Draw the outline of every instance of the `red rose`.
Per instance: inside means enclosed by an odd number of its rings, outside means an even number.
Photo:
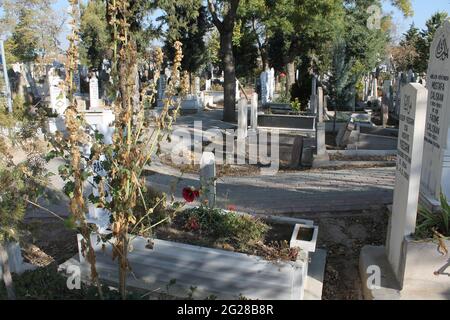
[[[280,72],[280,77],[282,78],[286,77],[286,74],[282,72],[281,74]]]
[[[228,205],[227,208],[229,211],[236,211],[236,206],[232,205]]]
[[[189,231],[197,231],[200,227],[200,225],[196,217],[190,217],[188,221],[186,222],[185,229],[187,229]]]
[[[194,201],[195,199],[199,197],[200,194],[199,191],[192,187],[187,187],[183,189],[182,194],[185,201],[190,203]]]

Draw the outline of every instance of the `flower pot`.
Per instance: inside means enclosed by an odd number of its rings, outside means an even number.
[[[318,233],[318,226],[303,224],[296,224],[290,241],[290,248],[297,247],[304,251],[309,252],[315,252],[316,248],[317,239]]]

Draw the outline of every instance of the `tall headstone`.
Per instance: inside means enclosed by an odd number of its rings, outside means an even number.
[[[378,98],[378,80],[375,76],[373,79],[372,86],[372,94],[373,100],[379,99]]]
[[[415,83],[411,83],[404,87],[402,93],[402,106],[400,111],[400,115],[396,177],[392,215],[390,218],[386,250],[389,261],[398,281],[402,284],[403,279],[405,258],[403,248],[405,236],[415,233],[420,186],[423,150],[423,142],[425,130],[427,91],[422,85]]]
[[[211,82],[213,82],[209,79],[208,78],[205,82],[205,91],[211,91]]]
[[[166,75],[161,74],[159,79],[158,82],[158,100],[161,100],[165,98],[166,82]]]
[[[257,130],[258,126],[258,96],[255,92],[252,96],[251,107],[251,129],[253,130]]]
[[[436,31],[435,36],[430,49],[430,56],[427,75],[429,95],[428,96],[427,117],[424,148],[423,167],[421,186],[421,191],[422,195],[427,201],[433,205],[439,205],[439,201],[441,191],[450,200],[450,141],[449,137],[450,131],[448,130],[450,119],[450,63],[449,56],[450,34],[450,21],[446,20],[442,26]]]
[[[262,104],[265,104],[269,102],[269,98],[268,81],[268,72],[264,71],[266,72],[262,72],[260,76],[261,88],[261,98]]]
[[[201,89],[200,86],[200,79],[199,77],[195,77],[194,81],[194,85],[195,95],[199,96],[200,94]]]
[[[63,82],[61,78],[57,74],[54,68],[49,70],[48,78],[50,98],[50,104],[52,111],[59,115],[63,115],[67,107],[66,97],[65,92],[63,89]]]
[[[93,74],[93,75],[89,81],[89,89],[90,105],[90,109],[98,109],[99,107],[99,91],[98,80],[95,74]]]
[[[238,101],[240,98],[240,91],[239,80],[236,80],[236,85],[235,83],[236,89],[235,93],[236,97],[236,101]]]
[[[208,200],[208,206],[212,208],[215,206],[216,196],[216,176],[215,157],[214,153],[210,152],[203,152],[200,162],[200,181],[202,192],[202,200]]]
[[[238,102],[238,124],[237,137],[238,141],[242,140],[246,138],[248,134],[248,108],[246,99],[240,99]]]
[[[275,92],[275,72],[274,68],[271,68],[268,72],[268,99],[269,101],[273,101]]]
[[[310,99],[310,111],[315,114],[316,112],[317,114],[317,79],[316,75],[313,75],[312,82],[312,91]]]
[[[318,87],[317,92],[317,104],[318,108],[317,112],[318,116],[318,122],[321,123],[324,121],[324,100],[323,89],[322,87]]]

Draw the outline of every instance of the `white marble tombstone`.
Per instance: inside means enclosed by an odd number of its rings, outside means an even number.
[[[202,193],[201,200],[208,200],[208,206],[212,208],[215,206],[216,196],[216,176],[215,157],[214,153],[210,152],[203,152],[200,162],[200,181]]]
[[[378,98],[378,79],[374,77],[373,79],[372,86],[372,94],[373,100],[379,99]]]
[[[402,104],[400,112],[400,116],[396,178],[394,193],[394,200],[392,210],[392,216],[390,217],[387,243],[386,247],[388,259],[396,276],[397,280],[401,283],[403,278],[405,255],[404,257],[403,246],[405,237],[415,232],[419,196],[423,149],[423,141],[425,129],[427,91],[422,85],[415,83],[411,83],[404,87],[402,93]]]
[[[212,81],[209,79],[208,78],[205,82],[205,91],[211,91],[211,85]]]
[[[240,99],[238,102],[238,124],[237,137],[238,141],[245,139],[248,135],[248,108],[246,99]]]
[[[322,87],[318,87],[317,92],[317,101],[318,111],[317,109],[318,119],[319,123],[322,123],[324,120],[324,100],[323,89]]]
[[[67,108],[67,104],[65,92],[63,89],[63,82],[61,78],[56,74],[54,69],[52,68],[48,75],[49,88],[50,100],[50,105],[52,110],[59,115],[63,115]]]
[[[195,90],[194,94],[198,96],[200,95],[201,88],[200,87],[200,79],[199,77],[195,77],[194,82],[194,90]]]
[[[113,136],[115,128],[113,123],[115,119],[113,111],[105,109],[100,111],[94,111],[90,110],[85,112],[84,115],[86,122],[92,129],[96,130],[103,135],[103,143],[108,144],[113,144]],[[96,224],[100,233],[106,233],[110,223],[110,212],[107,210],[102,208],[98,208],[93,204],[89,202],[88,207],[89,214],[88,217],[88,222],[91,223]],[[92,167],[93,173],[96,175],[107,179],[108,175],[107,171],[103,168],[102,163],[105,159],[104,155],[100,155],[99,160],[94,161]],[[92,192],[94,196],[100,196],[98,184],[94,181],[94,177],[90,176],[88,179],[89,183],[88,190]],[[90,156],[90,151],[91,145],[89,144],[84,147],[84,152],[86,156]],[[111,196],[106,197],[107,202],[112,200]],[[109,187],[105,185],[103,190],[108,191]]]
[[[89,89],[90,105],[90,109],[93,110],[94,110],[99,108],[99,91],[98,80],[95,74],[93,74],[93,75],[89,81]]]
[[[268,83],[267,81],[268,87],[268,99],[269,101],[273,101],[275,92],[275,72],[274,68],[271,68],[268,72]]]
[[[436,31],[435,36],[430,49],[430,56],[427,75],[429,95],[428,94],[427,117],[424,148],[423,166],[421,186],[422,197],[426,199],[426,203],[431,203],[431,205],[439,205],[439,201],[441,191],[450,200],[450,140],[448,127],[450,120],[450,63],[449,56],[450,34],[450,21],[446,20],[443,25]]]

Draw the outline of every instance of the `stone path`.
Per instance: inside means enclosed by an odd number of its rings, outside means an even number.
[[[370,168],[335,170],[320,170],[290,173],[280,173],[274,176],[232,177],[222,177],[217,182],[217,205],[225,209],[230,205],[234,206],[237,210],[261,214],[288,215],[293,215],[309,213],[339,212],[355,210],[374,209],[392,203],[395,177],[395,168],[390,167]],[[199,186],[198,175],[188,174],[181,175],[177,170],[160,165],[151,167],[155,173],[147,177],[148,185],[164,192],[170,193],[171,186],[177,183],[175,198],[181,200],[181,189],[187,186]]]

